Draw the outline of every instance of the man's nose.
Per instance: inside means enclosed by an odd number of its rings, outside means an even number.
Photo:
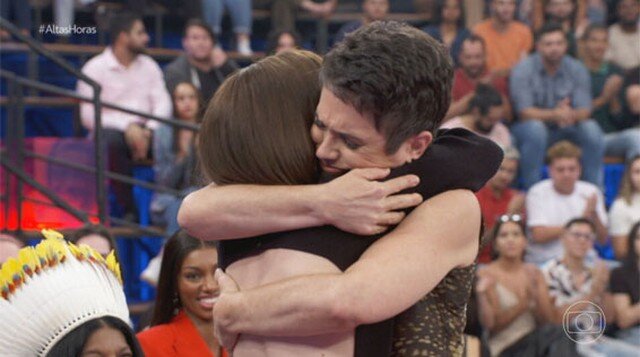
[[[331,134],[324,134],[321,142],[316,151],[316,155],[318,159],[323,160],[332,161],[338,159],[338,152],[335,147],[335,140],[331,136]]]

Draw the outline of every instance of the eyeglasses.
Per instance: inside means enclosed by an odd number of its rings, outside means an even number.
[[[498,221],[502,223],[511,222],[521,222],[522,220],[522,216],[518,214],[508,215],[506,214],[499,217]]]
[[[588,240],[591,241],[595,240],[596,236],[595,234],[591,233],[585,233],[573,232],[568,232],[570,233],[568,234],[574,238],[583,238]]]

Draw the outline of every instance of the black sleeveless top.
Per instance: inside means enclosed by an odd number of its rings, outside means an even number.
[[[387,179],[414,173],[421,178],[418,187],[405,190],[403,193],[419,192],[426,200],[440,193],[454,189],[466,189],[477,191],[493,176],[502,162],[503,154],[501,149],[490,140],[474,134],[466,129],[442,129],[437,132],[433,142],[422,157],[406,165],[393,169]],[[369,246],[384,235],[360,236],[342,231],[332,226],[321,226],[284,232],[280,232],[242,239],[221,241],[219,247],[219,264],[224,270],[235,261],[257,254],[269,249],[283,248],[302,251],[321,256],[331,261],[343,271],[356,261]],[[375,324],[359,326],[356,330],[355,343],[355,356],[390,356],[393,337],[393,318]],[[406,209],[407,214],[413,209]]]

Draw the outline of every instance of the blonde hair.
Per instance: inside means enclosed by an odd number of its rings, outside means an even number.
[[[547,164],[552,164],[554,160],[565,158],[574,158],[580,161],[582,154],[581,149],[567,140],[563,140],[551,146],[547,151]]]
[[[636,161],[640,160],[640,154],[631,159],[626,166],[624,174],[620,184],[620,188],[619,190],[618,197],[622,198],[628,205],[632,204],[631,200],[634,192],[634,188],[631,179],[631,170],[632,166]],[[636,187],[635,190],[639,190]]]

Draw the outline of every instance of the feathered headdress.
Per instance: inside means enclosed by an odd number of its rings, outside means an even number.
[[[110,316],[129,322],[129,313],[123,289],[120,268],[113,251],[105,259],[93,249],[85,245],[77,246],[64,240],[60,233],[43,229],[44,240],[34,247],[26,247],[20,250],[17,258],[11,258],[5,262],[0,270],[0,356],[45,356],[54,345],[68,333],[85,322],[99,317]]]

